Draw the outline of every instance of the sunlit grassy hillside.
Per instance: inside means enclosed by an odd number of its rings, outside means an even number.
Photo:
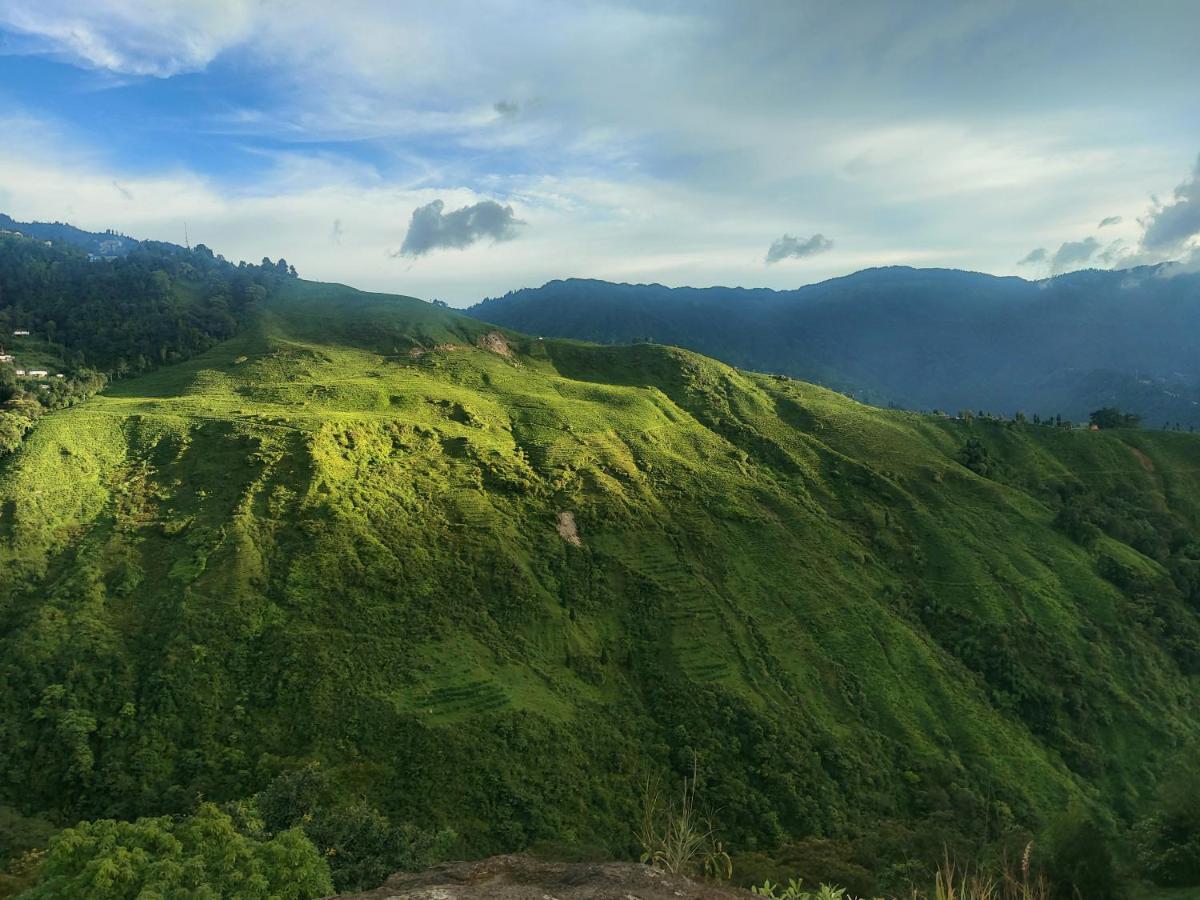
[[[653,345],[605,347],[522,337],[417,301],[290,281],[239,336],[186,363],[116,384],[84,405],[48,415],[0,469],[0,800],[59,820],[165,813],[253,793],[283,769],[314,758],[396,818],[456,827],[473,853],[549,840],[628,849],[645,778],[687,773],[696,754],[727,845],[743,852],[808,835],[858,835],[890,822],[994,836],[1077,803],[1117,819],[1138,813],[1161,765],[1200,731],[1195,575],[1200,541],[1200,442],[1184,434],[1067,431],[989,422],[966,423],[870,408],[805,383],[739,372],[690,352]],[[959,461],[971,438],[988,454],[984,475]]]

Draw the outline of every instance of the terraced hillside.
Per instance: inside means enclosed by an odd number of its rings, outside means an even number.
[[[802,382],[740,372],[690,352],[653,345],[606,347],[522,337],[417,301],[291,280],[238,335],[188,362],[116,384],[83,405],[46,415],[0,473],[0,801],[56,821],[156,814],[253,794],[282,770],[318,758],[348,793],[362,793],[399,820],[453,825],[472,854],[549,840],[629,849],[645,778],[687,773],[696,754],[727,845],[743,852],[807,836],[961,831],[981,838],[1037,823],[1074,802],[1119,822],[1139,813],[1162,766],[1200,733],[1195,676],[1200,670],[1200,442],[1186,434],[1069,431],[994,422],[962,422],[870,408]]]

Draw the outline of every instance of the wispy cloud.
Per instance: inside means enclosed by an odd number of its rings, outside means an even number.
[[[1097,228],[1101,229],[1107,227],[1120,224],[1123,222],[1123,217],[1119,215],[1112,215],[1104,218],[1099,222]]]
[[[203,69],[222,51],[249,37],[257,20],[265,11],[265,5],[239,0],[208,0],[204,3],[180,3],[160,2],[134,5],[106,0],[80,3],[69,0],[12,0],[0,5],[0,25],[35,40],[31,48],[65,57],[87,66],[124,75],[164,77]]]
[[[1030,251],[1027,255],[1017,262],[1018,266],[1040,265],[1046,263],[1049,254],[1045,248],[1040,247]]]

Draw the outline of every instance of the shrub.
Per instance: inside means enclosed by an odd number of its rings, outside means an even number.
[[[230,816],[211,804],[203,804],[194,816],[181,819],[167,817],[139,819],[133,822],[106,820],[83,822],[53,838],[33,887],[24,896],[33,900],[79,896],[102,900],[141,896],[188,896],[205,900],[225,897],[299,900],[326,895],[333,890],[329,867],[300,829],[289,829],[268,840],[256,840],[238,831]]]
[[[446,858],[457,843],[458,835],[450,829],[425,830],[409,824],[395,825],[378,810],[364,802],[340,798],[326,773],[315,763],[278,776],[257,796],[257,808],[268,834],[295,827],[301,828],[328,862],[335,887],[340,891],[366,889],[380,885],[392,872],[418,870]]]
[[[1081,897],[1090,900],[1115,900],[1120,896],[1119,881],[1116,871],[1109,837],[1094,820],[1080,810],[1072,808],[1062,815],[1047,831],[1041,861],[1052,887],[1052,895],[1063,900],[1076,900]]]
[[[1134,832],[1138,863],[1147,877],[1163,887],[1200,887],[1200,773],[1184,767],[1161,784],[1156,810],[1137,824]]]

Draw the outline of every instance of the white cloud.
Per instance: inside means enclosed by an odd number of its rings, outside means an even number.
[[[135,4],[98,0],[9,0],[0,6],[0,25],[41,40],[46,51],[64,55],[87,66],[122,74],[164,76],[202,69],[225,49],[249,37],[258,16],[265,11],[264,5],[240,0],[201,0],[197,2],[173,2],[169,0],[145,0]]]

